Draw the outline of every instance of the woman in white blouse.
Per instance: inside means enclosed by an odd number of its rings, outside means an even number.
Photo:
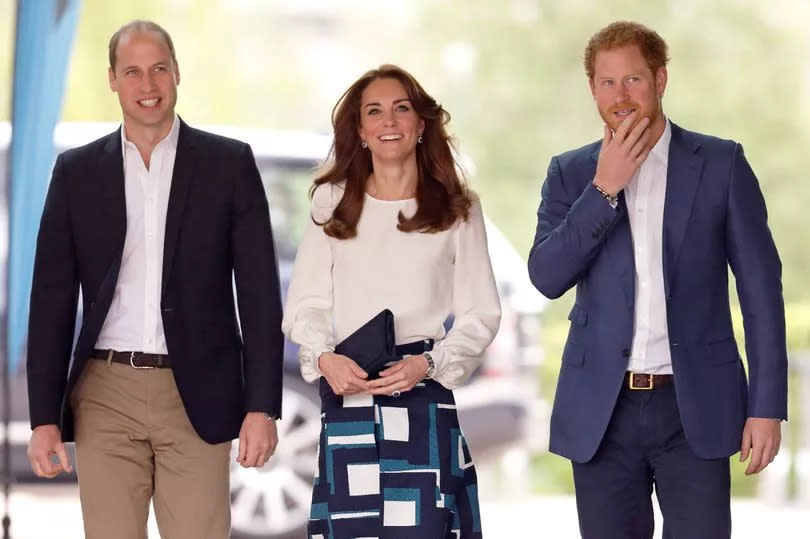
[[[320,379],[323,423],[309,528],[310,538],[379,537],[478,538],[481,534],[475,470],[458,423],[452,390],[468,380],[497,331],[501,310],[489,258],[481,204],[458,177],[446,125],[450,116],[407,72],[393,65],[384,65],[363,75],[342,95],[333,112],[334,140],[329,167],[313,182],[311,218],[298,251],[286,304],[283,331],[300,346],[301,374],[310,382]],[[334,353],[335,345],[387,307],[394,313],[397,354],[402,358],[373,379],[350,357]],[[453,314],[453,327],[445,334],[444,322]]]

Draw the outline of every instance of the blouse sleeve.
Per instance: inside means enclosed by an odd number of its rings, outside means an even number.
[[[308,382],[315,382],[321,375],[318,365],[318,359],[322,353],[334,350],[335,342],[333,327],[333,257],[331,239],[323,232],[323,227],[316,224],[312,219],[323,222],[329,219],[335,206],[332,199],[333,185],[325,184],[318,187],[313,195],[311,206],[311,215],[297,252],[285,306],[282,327],[283,332],[290,340],[299,345],[299,357],[302,376]]]
[[[462,385],[479,365],[486,347],[493,341],[500,323],[501,307],[487,246],[487,241],[483,215],[479,200],[474,200],[467,220],[459,223],[457,232],[453,282],[453,304],[454,324],[444,339],[438,342],[431,354],[435,362],[436,370],[433,378],[450,390]]]

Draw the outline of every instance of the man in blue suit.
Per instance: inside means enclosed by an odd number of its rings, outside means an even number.
[[[771,462],[779,449],[781,421],[787,416],[787,361],[780,260],[768,227],[765,203],[756,178],[737,143],[684,130],[665,118],[661,104],[667,81],[667,46],[657,33],[639,24],[617,21],[593,35],[585,51],[585,65],[593,96],[605,126],[603,140],[553,157],[542,190],[536,235],[529,259],[529,275],[539,291],[554,299],[576,285],[576,300],[570,314],[571,327],[563,355],[551,422],[551,451],[572,460],[581,534],[586,539],[652,538],[653,532],[652,491],[654,486],[664,518],[664,538],[716,539],[730,536],[730,475],[728,457],[741,450],[741,461],[751,457],[746,474],[758,473]],[[748,380],[734,339],[728,293],[728,265],[734,273],[745,325]]]

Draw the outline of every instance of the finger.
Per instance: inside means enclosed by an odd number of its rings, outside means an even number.
[[[767,454],[766,453],[767,462],[763,468],[774,461],[776,456],[778,452],[777,448],[772,445],[768,447]]]
[[[380,377],[385,377],[395,373],[403,369],[405,364],[401,361],[379,372]]]
[[[629,156],[634,159],[641,153],[644,151],[648,144],[649,140],[651,136],[650,129],[645,129],[640,137],[636,141],[630,149]]]
[[[609,145],[613,137],[613,133],[609,125],[605,124],[603,130],[603,136],[602,145],[600,151],[604,151],[607,145]]]
[[[35,459],[40,472],[40,476],[47,478],[52,478],[58,475],[61,471],[61,467],[51,462],[47,454],[40,454],[35,457]]]
[[[238,449],[238,453],[236,461],[241,464],[243,464],[246,456],[247,448],[247,441],[245,435],[240,431]]]
[[[368,377],[368,373],[353,361],[349,361],[348,364],[353,375],[358,378],[362,379],[366,379]]]
[[[618,139],[619,144],[624,142],[631,127],[635,121],[638,112],[634,111],[628,115],[620,124],[613,136],[613,139]]]
[[[370,392],[374,394],[381,395],[390,395],[396,390],[402,391],[402,387],[399,381],[377,388]]]
[[[634,162],[636,165],[640,166],[647,158],[649,154],[649,150],[645,149],[645,150],[641,152],[638,156],[635,157]]]
[[[244,461],[241,465],[246,468],[255,467],[257,463],[259,454],[258,448],[252,447],[250,443],[247,448]]]
[[[29,460],[32,470],[36,476],[41,477],[45,477],[44,471],[42,469],[37,459],[29,455]]]
[[[264,453],[261,453],[257,455],[257,457],[256,462],[254,467],[259,468],[263,467],[266,463],[269,457]]]
[[[649,119],[648,117],[642,117],[638,122],[628,133],[626,137],[623,141],[623,144],[627,147],[631,147],[641,138],[644,133],[648,131]]]
[[[765,468],[774,460],[775,456],[775,447],[773,441],[769,440],[764,446],[762,462],[761,463],[761,469]]]
[[[758,445],[754,445],[751,452],[751,460],[745,472],[745,475],[751,475],[757,473],[761,468],[763,453],[763,447]]]
[[[72,473],[73,469],[70,463],[64,443],[59,443],[56,447],[56,454],[58,458],[62,470],[63,470],[67,473]]]
[[[744,428],[743,437],[741,448],[740,457],[740,462],[747,460],[751,450],[752,438],[749,429]]]

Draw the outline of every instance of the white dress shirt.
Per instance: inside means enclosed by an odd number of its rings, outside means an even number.
[[[287,298],[282,329],[289,338],[300,345],[299,356],[303,378],[311,382],[319,379],[318,358],[386,307],[394,313],[397,345],[431,338],[437,341],[431,354],[437,367],[433,379],[450,389],[460,386],[480,363],[483,352],[493,339],[499,326],[501,309],[488,251],[483,217],[480,202],[474,201],[467,221],[458,221],[447,230],[436,233],[402,232],[397,229],[397,217],[400,211],[408,217],[416,211],[416,200],[382,201],[366,195],[355,238],[341,240],[330,237],[310,219],[298,250]],[[325,184],[316,188],[311,205],[312,216],[319,222],[327,222],[343,193],[343,186]],[[456,316],[452,329],[445,335],[443,324],[451,312]]]
[[[148,170],[135,145],[127,139],[123,124],[121,129],[126,205],[126,233],[122,261],[111,305],[97,342],[96,348],[166,354],[167,350],[161,316],[160,303],[164,239],[167,210],[179,133],[179,122],[176,115],[174,122],[167,136],[156,145],[152,152]]]
[[[669,147],[671,138],[671,125],[667,118],[665,130],[633,178],[624,191],[633,242],[635,265],[635,289],[634,332],[628,370],[636,373],[657,374],[672,374],[672,370],[668,331],[663,266],[663,222],[666,191]]]

